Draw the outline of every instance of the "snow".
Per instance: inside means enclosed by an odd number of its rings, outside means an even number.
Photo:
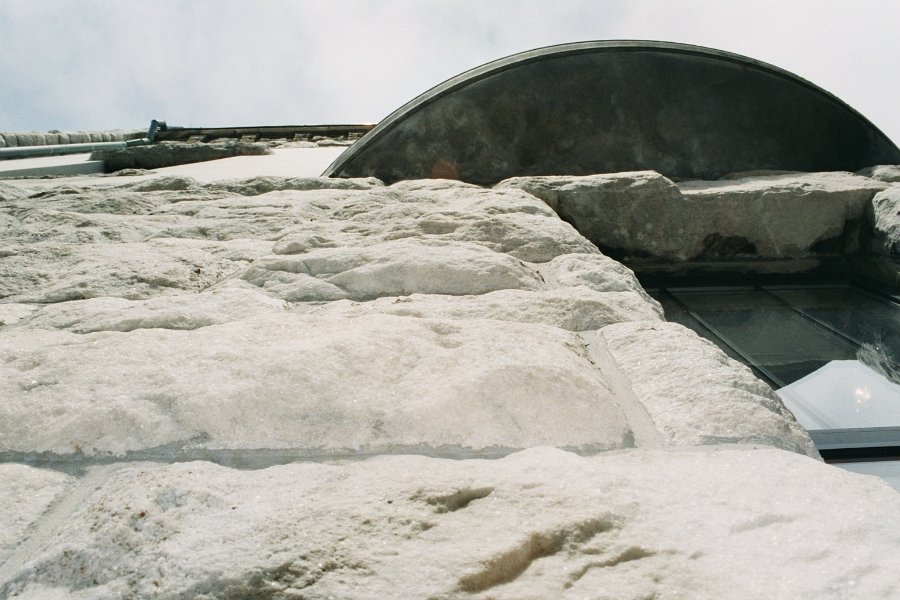
[[[158,176],[188,176],[202,182],[209,182],[232,178],[248,178],[258,176],[294,177],[303,176],[318,176],[347,148],[338,146],[332,147],[298,148],[274,148],[271,155],[261,156],[241,156],[223,159],[156,169],[154,173]]]

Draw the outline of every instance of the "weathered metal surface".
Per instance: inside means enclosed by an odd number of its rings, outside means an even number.
[[[343,177],[374,176],[389,182],[413,178],[444,177],[486,185],[517,175],[584,174],[652,169],[670,177],[714,179],[731,172],[753,170],[850,171],[876,164],[900,164],[900,151],[883,133],[845,103],[809,82],[776,67],[731,53],[674,43],[631,41],[609,41],[568,44],[535,50],[492,62],[448,80],[396,110],[326,169],[325,175]]]

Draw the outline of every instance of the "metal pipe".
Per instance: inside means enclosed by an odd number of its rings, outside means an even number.
[[[161,122],[154,119],[151,123],[146,136],[142,138],[121,141],[67,144],[0,148],[0,160],[33,157],[39,157],[83,153],[89,153],[99,150],[113,150],[124,149],[128,147],[152,144],[159,129],[165,130],[165,122]]]
[[[89,153],[97,150],[124,149],[129,145],[124,141],[113,142],[81,143],[57,145],[0,148],[0,159],[8,159],[32,157],[38,157],[82,153]]]

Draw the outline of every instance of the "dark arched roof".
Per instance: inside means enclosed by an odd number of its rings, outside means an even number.
[[[731,172],[752,170],[853,171],[876,164],[900,164],[900,150],[870,122],[839,99],[807,81],[776,67],[732,53],[675,43],[640,41],[598,41],[560,45],[521,53],[480,66],[444,82],[396,110],[334,162],[324,175],[341,177],[374,176],[389,182],[412,178],[445,177],[486,185],[516,175],[583,174],[651,169],[671,177],[714,179]]]

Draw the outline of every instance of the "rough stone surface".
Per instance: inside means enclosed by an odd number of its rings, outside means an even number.
[[[232,262],[175,240],[156,240],[146,243],[127,243],[63,244],[48,242],[26,245],[12,245],[0,249],[0,298],[13,302],[50,303],[104,296],[138,299],[188,290],[198,292],[217,282],[233,270]]]
[[[656,256],[686,258],[694,250],[689,238],[688,222],[682,215],[687,208],[686,202],[673,182],[653,171],[577,177],[555,176],[511,178],[501,182],[495,187],[500,189],[511,188],[521,189],[543,200],[566,221],[573,224],[583,235],[601,247],[629,252],[648,253]]]
[[[374,180],[254,178],[201,185],[188,177],[169,177],[117,184],[68,185],[9,195],[4,212],[9,215],[4,300],[9,308],[0,341],[5,357],[4,451],[79,456],[145,452],[157,457],[204,448],[288,449],[299,455],[384,452],[394,448],[501,452],[543,444],[593,451],[633,445],[633,435],[618,402],[587,354],[584,339],[571,333],[625,320],[660,321],[661,307],[645,294],[630,271],[606,257],[533,196],[516,190],[494,191],[454,182],[406,182],[387,188]]]
[[[895,185],[877,194],[873,199],[869,216],[873,236],[871,248],[874,252],[900,258],[900,185]]]
[[[254,155],[263,155],[269,152],[266,144],[237,142],[218,144],[160,142],[156,144],[118,149],[97,150],[91,154],[91,160],[104,160],[104,169],[108,173],[124,169],[153,169],[197,162],[207,161],[237,156]],[[111,141],[100,135],[98,141]]]
[[[810,458],[810,440],[762,383],[692,334],[663,322],[660,305],[647,296],[630,270],[606,256],[534,195],[512,187],[489,189],[440,180],[383,185],[379,181],[259,177],[202,184],[189,177],[10,180],[0,190],[0,597],[85,600],[137,597],[193,598],[743,598],[752,597],[889,598],[897,596],[898,496],[875,479],[846,474]],[[625,174],[608,189],[655,187],[688,202],[675,185],[653,174]]]
[[[203,186],[207,189],[219,192],[229,192],[244,196],[254,196],[270,192],[287,190],[304,191],[329,189],[334,190],[366,190],[380,187],[384,184],[374,178],[339,180],[317,177],[291,177],[257,176],[245,179],[230,179],[212,182]],[[137,185],[148,191],[159,184],[151,181]],[[173,177],[175,181],[187,179],[191,178],[183,178]]]
[[[500,183],[497,187],[522,189],[544,200],[563,218],[601,248],[622,256],[649,257],[667,260],[757,258],[791,258],[808,256],[820,250],[820,245],[841,237],[847,228],[862,218],[869,201],[889,184],[846,173],[796,173],[759,176],[719,181],[692,181],[676,184],[657,173],[646,171],[578,177],[558,176],[512,178]]]
[[[117,470],[90,492],[68,520],[52,531],[32,558],[14,564],[0,585],[0,595],[30,600],[53,598],[102,600],[125,597],[212,598],[493,598],[500,599],[577,598],[673,598],[744,600],[748,598],[891,599],[900,594],[896,573],[900,570],[900,495],[878,480],[847,473],[802,456],[773,449],[710,448],[681,451],[640,450],[587,458],[549,448],[534,448],[499,460],[443,460],[421,457],[384,457],[342,466],[294,464],[253,471],[238,471],[200,462],[164,466],[138,465]]]
[[[138,329],[196,329],[207,326],[236,320],[259,313],[284,311],[286,307],[285,303],[253,290],[231,285],[215,291],[187,295],[165,296],[144,300],[129,300],[109,296],[51,304],[41,307],[30,305],[0,305],[0,310],[8,306],[20,306],[21,317],[14,321],[8,317],[7,323],[18,322],[25,327],[67,330],[76,333],[89,333],[103,331],[129,332]]]
[[[4,208],[6,207],[6,203],[15,200],[23,198],[28,196],[28,192],[18,187],[0,181],[0,201],[4,202]],[[5,217],[5,210],[4,215]]]
[[[543,283],[539,274],[511,256],[495,252],[474,243],[401,239],[379,243],[363,248],[326,248],[314,249],[302,255],[261,258],[243,274],[244,279],[286,300],[295,301],[353,299],[364,300],[387,296],[401,296],[416,293],[457,295],[466,294],[480,294],[501,289],[540,289]]]
[[[9,325],[16,323],[26,318],[39,309],[39,305],[29,304],[5,303],[0,303],[0,326]]]
[[[586,355],[581,337],[550,327],[489,320],[453,321],[408,318],[379,314],[348,318],[267,313],[237,321],[185,331],[158,328],[82,335],[65,332],[16,329],[0,337],[0,398],[0,438],[8,451],[100,454],[150,449],[173,444],[225,448],[301,448],[305,453],[385,452],[395,448],[449,447],[465,449],[522,448],[546,444],[591,451],[630,446],[631,432],[615,399]]]
[[[0,566],[8,559],[10,554],[27,534],[29,528],[58,496],[63,491],[73,485],[75,478],[53,471],[38,469],[18,464],[5,463],[0,465]]]
[[[680,445],[719,444],[737,442],[756,442],[817,456],[817,451],[804,431],[770,388],[751,373],[749,369],[726,356],[718,347],[677,323],[619,323],[604,328],[599,332],[620,369],[630,381],[634,393],[651,417],[667,444]],[[727,396],[728,402],[720,401]]]
[[[386,188],[374,180],[259,178],[202,184],[181,176],[118,184],[65,185],[24,194],[14,185],[5,205],[11,244],[5,254],[5,326],[0,341],[4,354],[4,450],[22,453],[52,452],[58,455],[189,452],[199,448],[288,449],[300,455],[383,452],[393,448],[502,452],[543,443],[589,451],[631,446],[634,438],[620,397],[609,389],[580,337],[564,331],[587,331],[619,322],[659,322],[663,313],[626,267],[604,256],[533,195],[514,189],[490,190],[450,181],[403,182]],[[774,440],[778,435],[769,423],[759,425]]]
[[[709,213],[704,241],[712,234],[717,234],[724,240],[735,237],[744,238],[756,247],[756,254],[766,257],[791,257],[815,252],[817,245],[840,237],[846,229],[863,218],[866,206],[876,193],[885,188],[886,184],[847,173],[812,173],[779,175],[759,178],[746,178],[728,182],[686,182],[679,185],[684,196],[694,204],[695,209],[691,216],[698,218]],[[707,242],[705,250],[715,251]]]
[[[492,319],[550,325],[571,331],[594,330],[609,324],[625,321],[655,321],[662,318],[662,309],[654,302],[648,302],[641,295],[625,291],[596,291],[584,286],[575,286],[548,290],[499,290],[479,295],[449,296],[417,294],[395,298],[382,298],[369,302],[355,302],[339,301],[312,308],[316,313],[335,312],[351,315],[369,314],[373,312],[422,318],[477,319]]]
[[[393,186],[329,206],[319,205],[326,213],[314,216],[317,222],[303,224],[285,231],[273,250],[280,254],[302,253],[312,248],[355,245],[364,241],[389,240],[410,237],[477,243],[528,262],[544,262],[564,253],[597,253],[597,249],[570,226],[562,222],[542,203],[518,191],[494,191],[456,182],[443,181],[399,182]]]
[[[887,182],[891,182],[895,183],[900,182],[900,165],[879,165],[864,169],[858,172],[857,174],[877,180]]]

